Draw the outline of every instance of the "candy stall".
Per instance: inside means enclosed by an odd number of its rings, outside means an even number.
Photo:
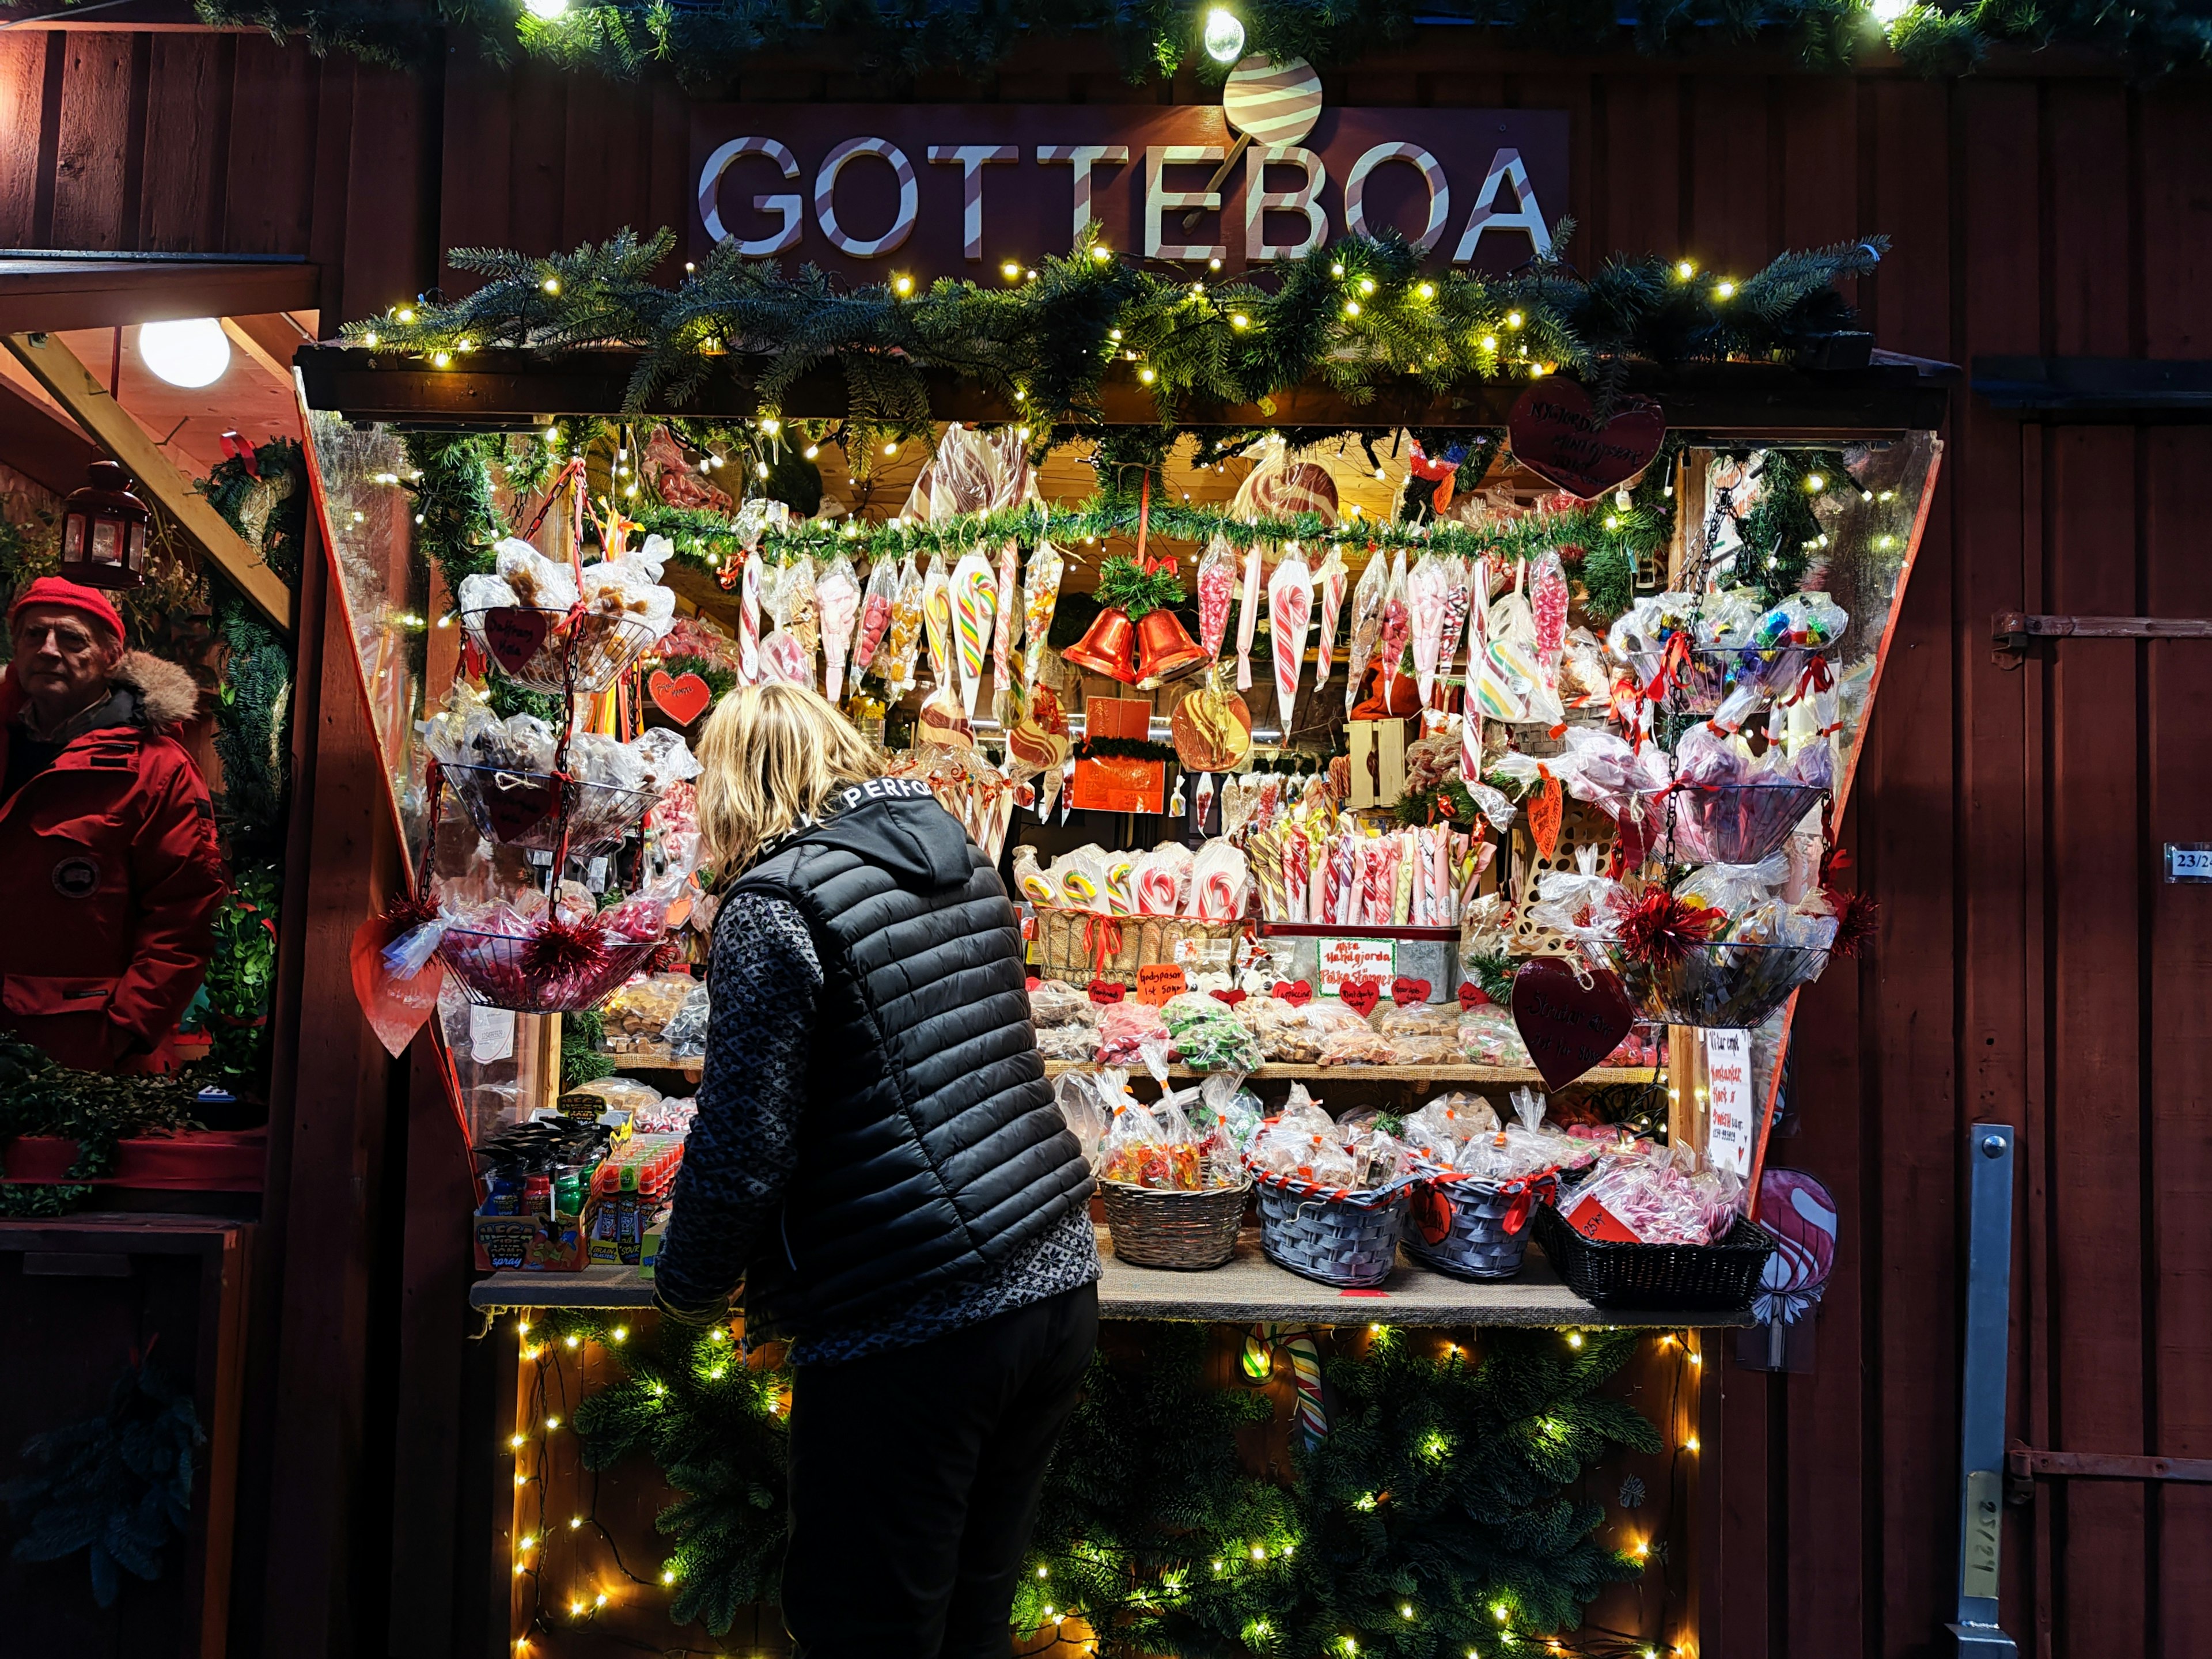
[[[1097,1176],[1106,1358],[1062,1448],[1017,1617],[1022,1652],[1692,1652],[1724,1577],[1713,1514],[1720,1340],[1795,1259],[1761,1217],[1770,1134],[1790,1111],[1798,995],[1869,937],[1838,835],[1937,471],[1948,371],[1901,358],[1816,368],[1802,337],[1879,246],[1790,257],[1688,362],[1654,339],[1584,344],[1577,278],[1424,273],[1402,242],[1350,240],[1291,263],[1269,289],[1121,260],[1093,237],[961,313],[992,347],[959,357],[949,306],[895,283],[854,298],[908,343],[893,386],[823,374],[734,332],[770,298],[799,333],[804,289],[719,259],[684,282],[693,324],[556,349],[562,307],[605,300],[608,252],[495,262],[476,295],[394,313],[301,356],[316,496],[344,587],[412,884],[356,942],[362,1002],[396,1052],[427,1026],[476,1176],[471,1297],[508,1358],[496,1443],[514,1486],[495,1526],[518,1649],[568,1654],[687,1637],[703,1651],[773,1650],[781,1356],[732,1322],[690,1338],[652,1314],[654,1253],[706,1073],[707,963],[719,872],[702,868],[693,808],[699,725],[731,689],[773,678],[818,689],[997,860],[1021,926],[1041,1063]],[[1317,291],[1342,319],[1395,318],[1388,340],[1340,319],[1328,350],[1205,382],[1180,329],[1233,341],[1282,331]],[[1039,319],[1081,317],[1081,342],[1038,344]],[[1681,277],[1680,304],[1716,316],[1729,299]]]

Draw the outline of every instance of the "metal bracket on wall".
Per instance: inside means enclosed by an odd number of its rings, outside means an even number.
[[[1993,659],[2001,669],[2015,670],[2023,664],[2033,641],[2074,638],[2178,640],[2187,639],[2212,640],[2212,618],[2176,618],[2039,614],[1998,611],[1992,617]]]
[[[1968,1267],[1962,1376],[1959,1551],[1954,1620],[1948,1625],[1955,1654],[1982,1659],[2014,1659],[2018,1649],[1999,1623],[2000,1555],[2007,1381],[2013,1161],[2015,1132],[2005,1124],[1975,1123],[1967,1132],[1970,1191]]]

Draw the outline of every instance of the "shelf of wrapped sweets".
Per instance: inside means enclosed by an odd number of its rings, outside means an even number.
[[[1303,1279],[1266,1261],[1252,1229],[1240,1235],[1232,1261],[1216,1269],[1190,1273],[1133,1267],[1114,1257],[1103,1227],[1098,1236],[1104,1271],[1098,1288],[1102,1317],[1233,1323],[1261,1322],[1411,1326],[1585,1328],[1622,1326],[1669,1328],[1731,1326],[1752,1322],[1748,1310],[1723,1313],[1600,1308],[1576,1296],[1561,1283],[1538,1247],[1530,1250],[1517,1277],[1504,1282],[1465,1282],[1410,1263],[1401,1254],[1397,1269],[1378,1291],[1342,1291]],[[653,1287],[634,1267],[594,1267],[574,1273],[496,1272],[471,1288],[471,1304],[479,1309],[626,1309],[650,1307]]]
[[[1542,1085],[1540,1074],[1532,1068],[1492,1067],[1445,1064],[1394,1066],[1270,1063],[1246,1076],[1246,1082],[1262,1084],[1277,1080],[1403,1081],[1472,1084],[1483,1085]],[[1570,1085],[1650,1085],[1658,1080],[1656,1068],[1647,1067],[1601,1067],[1584,1073]],[[1073,1071],[1095,1069],[1093,1061],[1048,1060],[1043,1063],[1048,1079]],[[1196,1080],[1211,1074],[1183,1066],[1170,1066],[1170,1079]],[[1141,1066],[1128,1068],[1132,1080],[1146,1075]]]

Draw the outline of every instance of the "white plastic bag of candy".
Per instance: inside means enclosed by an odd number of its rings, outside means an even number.
[[[1101,1065],[1125,1067],[1140,1063],[1164,1084],[1173,1039],[1156,1006],[1127,1000],[1105,1006],[1099,1021],[1097,1060]]]

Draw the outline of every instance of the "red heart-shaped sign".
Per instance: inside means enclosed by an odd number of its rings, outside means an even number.
[[[1310,983],[1303,979],[1297,981],[1278,981],[1271,988],[1271,996],[1297,1006],[1303,1006],[1310,1001],[1313,994]]]
[[[1123,982],[1095,977],[1088,985],[1090,999],[1095,1003],[1103,1005],[1117,1003],[1124,1000],[1127,988]]]
[[[1340,981],[1338,994],[1343,1004],[1364,1018],[1370,1015],[1379,1000],[1381,989],[1379,981],[1370,976],[1354,976]]]
[[[1039,976],[1031,975],[1025,978],[1025,990],[1033,994],[1041,988],[1042,981]]]
[[[712,691],[707,682],[694,672],[671,678],[664,669],[655,669],[647,681],[647,691],[654,704],[678,725],[687,726],[706,710],[712,700]]]
[[[359,925],[349,950],[351,978],[362,1011],[382,1044],[394,1059],[404,1053],[415,1034],[434,1011],[445,976],[444,963],[434,957],[410,978],[396,977],[384,966],[383,950],[414,923],[376,915]]]
[[[1209,994],[1212,997],[1232,1007],[1246,1000],[1249,994],[1241,989],[1215,989]]]
[[[485,646],[495,660],[510,673],[520,673],[542,648],[556,619],[555,613],[526,607],[499,607],[483,613],[479,623]]]
[[[1516,403],[1510,415],[1510,443],[1515,459],[1570,494],[1587,501],[1641,473],[1657,455],[1665,434],[1665,420],[1658,405],[1646,398],[1623,396],[1616,400],[1610,418],[1599,418],[1584,388],[1571,380],[1547,377],[1532,384]]]
[[[510,843],[527,834],[556,810],[559,799],[559,782],[550,776],[516,773],[495,773],[482,793],[483,808],[496,841]]]
[[[1602,1062],[1634,1024],[1635,1010],[1616,975],[1607,970],[1585,970],[1582,978],[1566,960],[1557,957],[1538,957],[1523,963],[1514,976],[1511,1009],[1516,1026],[1547,1088],[1559,1089]]]
[[[1394,979],[1390,989],[1392,1000],[1399,1007],[1427,1001],[1432,988],[1430,980],[1401,976]]]
[[[1490,1001],[1490,994],[1470,979],[1464,979],[1459,981],[1459,1005],[1462,1009],[1480,1008]]]

